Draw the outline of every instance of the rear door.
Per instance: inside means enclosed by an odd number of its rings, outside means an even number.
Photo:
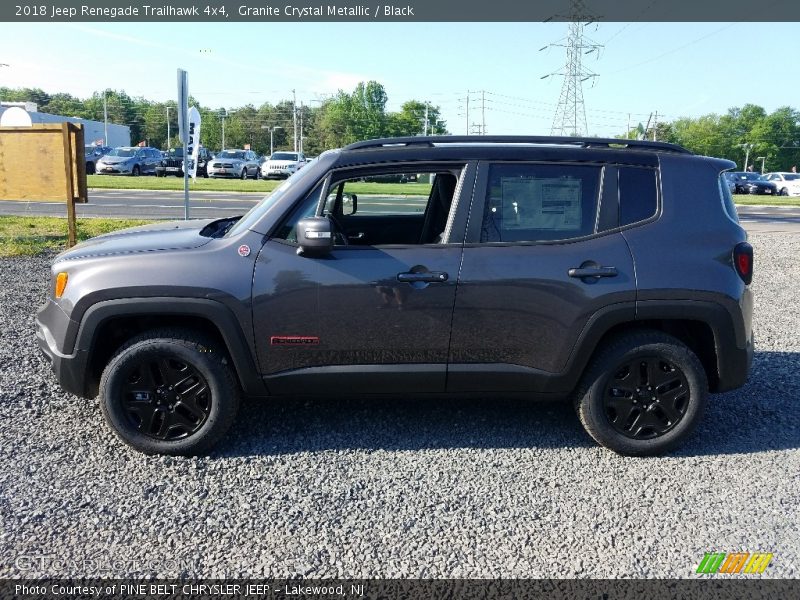
[[[582,333],[607,310],[613,309],[618,317],[634,319],[636,290],[632,257],[618,227],[617,168],[599,164],[539,163],[483,163],[479,165],[454,313],[447,391],[555,391],[575,384],[563,380]]]

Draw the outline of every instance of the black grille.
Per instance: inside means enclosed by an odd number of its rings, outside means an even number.
[[[174,167],[181,168],[182,166],[182,160],[180,159],[169,159],[165,161],[167,167]]]

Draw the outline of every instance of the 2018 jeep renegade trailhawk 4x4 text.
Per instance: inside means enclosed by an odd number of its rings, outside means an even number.
[[[241,218],[156,224],[93,238],[58,256],[52,266],[53,291],[36,320],[39,343],[64,389],[85,398],[99,395],[107,421],[125,442],[143,451],[173,454],[198,453],[209,449],[233,423],[241,396],[389,394],[521,395],[530,398],[572,398],[585,430],[599,443],[625,455],[665,453],[687,437],[700,420],[709,393],[735,389],[746,381],[753,352],[751,280],[754,260],[722,173],[735,165],[729,161],[693,155],[679,146],[651,142],[576,138],[456,136],[374,140],[323,153]],[[417,182],[366,197],[362,180],[414,172]]]

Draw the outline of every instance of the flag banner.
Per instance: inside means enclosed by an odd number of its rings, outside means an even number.
[[[188,114],[188,138],[187,155],[190,159],[188,164],[189,174],[192,178],[196,180],[197,169],[200,144],[201,115],[196,107],[190,107]]]

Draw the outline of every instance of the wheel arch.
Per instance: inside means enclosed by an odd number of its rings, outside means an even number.
[[[263,396],[268,393],[257,371],[250,346],[237,320],[231,311],[221,303],[212,300],[185,298],[135,298],[104,301],[96,304],[86,311],[77,335],[76,348],[87,352],[84,388],[88,397],[96,395],[102,371],[115,352],[128,340],[148,330],[162,328],[182,328],[200,332],[219,342],[230,357],[231,366],[244,393],[249,396]]]

